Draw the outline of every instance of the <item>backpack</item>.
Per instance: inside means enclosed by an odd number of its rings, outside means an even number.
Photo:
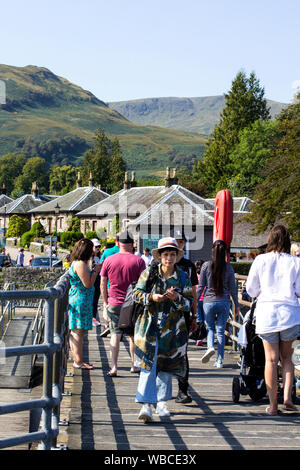
[[[133,300],[132,293],[137,283],[137,280],[128,286],[126,293],[125,299],[121,309],[119,318],[118,327],[125,332],[132,333],[134,329],[136,321],[139,315],[143,313],[144,309],[144,305],[136,302]],[[150,293],[157,279],[158,273],[158,264],[154,264],[150,266],[150,270],[148,279],[146,283],[146,293]],[[181,273],[181,291],[183,291],[185,283],[186,277],[186,273],[180,269]]]

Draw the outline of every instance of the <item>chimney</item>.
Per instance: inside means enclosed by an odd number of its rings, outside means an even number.
[[[130,183],[128,177],[128,172],[125,172],[124,188],[124,190],[126,190],[130,189]]]
[[[38,198],[38,187],[36,182],[33,182],[32,185],[31,193],[34,198]]]
[[[6,195],[6,187],[5,183],[3,183],[2,188],[2,189],[1,193],[5,195]]]
[[[77,177],[76,188],[82,187],[81,186],[82,181],[81,179],[81,175],[79,171]]]
[[[170,169],[168,166],[166,169],[165,185],[166,188],[170,187],[172,184],[172,179],[170,177]]]
[[[135,173],[133,170],[132,175],[131,184],[130,182],[131,186],[131,188],[134,187],[138,186],[137,185],[137,181],[135,179]]]
[[[97,188],[100,190],[101,190],[101,184],[99,184]]]
[[[89,186],[92,187],[93,187],[93,180],[92,171],[90,171],[89,182]]]
[[[175,168],[174,167],[173,174],[173,180],[172,184],[177,185],[178,185],[177,169]]]

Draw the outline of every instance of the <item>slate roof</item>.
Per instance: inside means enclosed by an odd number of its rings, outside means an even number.
[[[252,200],[247,197],[234,197],[233,200],[233,211],[236,212],[250,212],[252,208],[253,202]],[[206,199],[206,201],[210,203],[213,207],[214,210],[215,201],[215,197],[210,199]]]
[[[179,185],[172,185],[171,187],[157,186],[134,187],[127,190],[123,189],[112,195],[104,201],[102,201],[78,213],[77,217],[95,217],[112,218],[114,214],[126,215],[130,218],[135,219],[133,224],[147,223],[147,218],[151,217],[153,210],[157,212],[162,205],[168,205],[179,204],[183,207],[184,204],[188,204],[194,208],[200,214],[204,215],[208,224],[213,223],[213,217],[207,215],[205,209],[213,209],[212,205],[204,199]],[[180,212],[174,215],[180,217]]]
[[[55,213],[55,207],[58,203],[60,207],[60,212],[76,212],[81,211],[96,203],[105,199],[109,196],[109,194],[95,187],[87,186],[77,188],[64,195],[56,197],[55,201],[50,201],[38,207],[38,209],[32,209],[29,213]]]
[[[4,206],[4,205],[8,204],[13,201],[13,199],[4,194],[1,194],[0,197],[0,207]]]
[[[42,205],[51,198],[53,199],[53,196],[40,195],[39,197],[35,197],[30,194],[26,194],[7,204],[0,207],[0,214],[3,215],[5,214],[5,208],[6,210],[6,214],[25,214],[27,215],[30,210],[38,207]]]
[[[169,193],[160,199],[156,204],[152,204],[147,211],[142,214],[129,224],[132,226],[151,224],[159,225],[165,223],[176,226],[187,225],[193,225],[201,221],[201,225],[213,226],[213,215],[209,214],[207,209],[211,209],[211,205],[206,200],[178,185],[174,185]]]
[[[262,247],[267,244],[268,231],[260,234],[255,234],[255,230],[253,225],[246,221],[238,214],[234,214],[233,219],[233,236],[231,246],[233,248],[247,248],[249,249]]]

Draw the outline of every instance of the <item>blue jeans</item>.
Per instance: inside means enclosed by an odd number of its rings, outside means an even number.
[[[156,340],[156,345],[154,361],[152,369],[150,370],[141,369],[136,397],[136,402],[143,403],[152,403],[154,404],[160,401],[166,401],[172,399],[172,374],[167,372],[160,371],[156,375],[156,366],[158,346],[158,340]]]
[[[217,337],[218,353],[217,360],[224,360],[225,334],[225,329],[230,310],[230,302],[226,301],[217,301],[215,302],[204,302],[203,305],[206,325],[207,327],[207,348],[214,348],[214,343],[215,333],[216,331]]]
[[[204,314],[203,305],[203,301],[198,301],[197,313],[197,317],[196,319],[197,323],[205,322],[204,321]]]

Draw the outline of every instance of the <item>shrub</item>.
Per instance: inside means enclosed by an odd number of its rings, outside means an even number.
[[[28,226],[29,224],[27,219],[24,219],[19,216],[15,214],[10,217],[8,228],[6,234],[6,238],[13,237],[17,237],[21,236],[24,232],[28,231]]]
[[[66,247],[70,246],[74,244],[79,240],[82,238],[84,238],[84,236],[81,232],[67,231],[62,233],[61,232],[60,239],[61,243]]]
[[[95,231],[90,231],[86,232],[86,238],[90,239],[90,240],[95,238],[99,238],[97,236],[97,232]]]
[[[20,241],[20,245],[25,248],[26,244],[29,248],[30,243],[34,237],[30,230],[22,234]]]
[[[38,221],[34,223],[31,228],[30,231],[32,234],[34,238],[36,238],[45,237],[46,233],[44,227],[41,223],[42,222]]]
[[[235,274],[246,275],[246,277],[249,273],[250,268],[252,264],[251,262],[232,262],[230,263],[234,270]]]

